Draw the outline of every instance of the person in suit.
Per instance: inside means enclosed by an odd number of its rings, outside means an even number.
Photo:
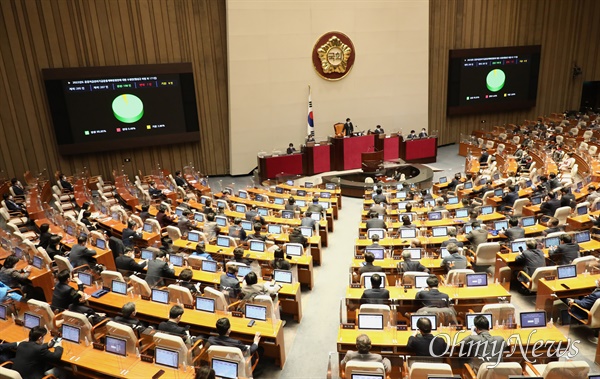
[[[20,181],[17,180],[17,178],[12,178],[11,181],[11,187],[15,196],[25,196],[25,191],[23,186]]]
[[[486,243],[487,241],[488,234],[487,230],[481,228],[481,225],[479,221],[475,221],[471,224],[473,229],[466,235],[466,239],[471,243],[472,250],[476,252],[478,246],[482,243]]]
[[[79,291],[76,290],[68,284],[71,276],[70,271],[66,269],[59,272],[57,276],[58,283],[55,285],[52,297],[52,301],[51,304],[52,308],[57,309],[61,311],[68,309],[70,305],[79,302],[79,299],[83,296],[83,292],[80,291],[84,288],[80,283],[79,287]]]
[[[140,332],[148,326],[134,316],[136,316],[136,307],[134,302],[128,302],[122,306],[120,315],[117,315],[114,319],[114,321],[123,324],[130,326],[131,328]]]
[[[60,176],[59,182],[63,189],[69,192],[73,192],[73,188],[72,184],[68,181],[66,175],[62,174]]]
[[[69,260],[71,264],[74,268],[79,266],[86,265],[92,268],[95,267],[97,262],[95,257],[96,253],[95,251],[86,247],[87,237],[83,234],[78,236],[77,243],[73,246],[69,255]]]
[[[141,207],[141,211],[139,215],[140,219],[141,217],[142,222],[144,222],[149,218],[151,217],[149,210],[150,206],[147,204],[143,204]]]
[[[313,229],[313,231],[316,231],[316,227],[317,221],[311,218],[313,212],[309,211],[305,211],[304,217],[302,217],[300,226],[309,227]]]
[[[371,362],[379,362],[383,364],[386,371],[388,374],[391,370],[391,363],[388,358],[384,358],[378,354],[370,353],[371,347],[371,340],[366,334],[362,334],[356,337],[356,343],[357,351],[349,350],[344,357],[341,363],[344,367],[350,361],[356,360],[360,361]]]
[[[365,252],[364,257],[365,262],[359,269],[359,274],[361,274],[369,272],[384,272],[384,269],[382,267],[374,265],[373,263],[375,259],[374,254],[370,252]]]
[[[375,195],[372,196],[373,201],[379,201],[379,203],[387,203],[387,199],[383,192],[382,188],[377,188],[375,191]]]
[[[154,181],[150,181],[152,182],[149,182],[148,191],[149,195],[154,199],[159,199],[164,198],[164,196],[162,190],[161,190],[156,187],[156,183]]]
[[[479,159],[479,163],[482,164],[487,164],[488,159],[489,157],[489,153],[488,153],[486,148],[482,148],[481,153],[481,155]]]
[[[228,292],[230,299],[237,299],[241,292],[241,288],[239,280],[237,276],[238,269],[236,265],[230,265],[226,267],[226,272],[221,275],[220,280],[220,291]]]
[[[51,237],[55,234],[50,233],[50,228],[48,223],[42,223],[39,228],[40,232],[39,242],[36,247],[42,247],[45,249],[47,249],[49,245]]]
[[[349,117],[348,119],[347,117],[346,122],[344,125],[343,131],[344,135],[348,136],[352,136],[354,131],[354,127]]]
[[[63,256],[64,255],[59,244],[62,239],[62,236],[58,235],[53,235],[50,239],[50,241],[46,250],[50,258],[54,261],[55,255],[59,255]]]
[[[14,361],[14,359],[17,347],[20,342],[15,342],[11,343],[3,342],[5,343],[0,343],[0,364],[4,363],[7,361]]]
[[[303,235],[301,229],[298,227],[294,227],[288,237],[288,239],[290,243],[299,243],[305,248],[309,247],[308,246],[308,239]]]
[[[374,131],[373,130],[373,134],[385,134],[385,132],[383,128],[382,129],[381,125],[377,125]]]
[[[435,204],[436,204],[432,209],[432,211],[439,211],[446,210],[445,206],[445,202],[443,197],[440,197],[435,200]]]
[[[503,337],[490,335],[489,330],[490,326],[488,320],[484,315],[480,315],[474,318],[475,335],[468,336],[460,343],[461,348],[459,356],[463,356],[466,354],[474,358],[470,361],[471,368],[477,373],[482,363],[487,362],[495,363],[502,362],[503,352],[506,347],[506,343]]]
[[[505,210],[506,208],[507,207],[514,207],[514,203],[519,199],[518,187],[516,185],[513,185],[509,186],[509,192],[505,193],[502,197],[502,205]]]
[[[403,261],[398,264],[398,272],[401,273],[412,271],[415,272],[424,272],[428,273],[430,271],[426,267],[421,264],[418,260],[414,261],[411,260],[411,253],[408,251],[403,251],[402,256]]]
[[[293,143],[289,143],[288,147],[286,151],[287,154],[292,154],[297,150],[294,147]]]
[[[192,296],[196,296],[198,292],[198,290],[192,281],[193,275],[193,271],[189,268],[185,268],[180,272],[179,276],[179,280],[177,284],[188,289],[192,295]]]
[[[417,138],[417,134],[416,134],[415,130],[411,130],[409,134],[406,137],[407,140],[415,139]]]
[[[190,216],[192,212],[190,210],[186,209],[182,211],[182,216],[178,218],[177,226],[183,235],[187,235],[192,229],[193,231],[194,226],[193,222],[189,220],[189,216]]]
[[[449,243],[446,247],[450,255],[444,258],[441,263],[439,267],[445,267],[447,272],[453,269],[466,269],[468,261],[464,255],[460,254],[458,245],[454,243]]]
[[[290,196],[288,199],[287,203],[285,205],[285,210],[289,210],[297,212],[300,212],[300,207],[295,204],[296,202],[294,198],[295,197]]]
[[[501,231],[501,235],[502,234],[507,237],[509,241],[513,241],[517,239],[524,238],[525,236],[525,230],[521,227],[519,226],[519,222],[518,218],[514,217],[510,217],[512,218],[508,221],[509,227],[508,229]]]
[[[561,184],[559,179],[556,174],[557,173],[552,173],[549,175],[550,183],[550,189],[553,190],[559,187],[561,187]]]
[[[521,251],[515,259],[515,265],[522,265],[525,272],[531,277],[537,268],[546,266],[545,257],[543,251],[537,248],[537,241],[534,239],[528,239],[526,243],[527,250]]]
[[[322,219],[325,215],[325,214],[323,206],[319,204],[319,199],[318,197],[314,197],[312,200],[312,203],[308,205],[307,210],[308,211],[315,213],[316,212],[320,214],[321,214]]]
[[[154,259],[149,261],[148,264],[147,274],[145,279],[148,284],[151,287],[164,285],[164,281],[163,278],[175,278],[175,272],[173,268],[166,262],[166,254],[164,250],[160,250],[156,255]]]
[[[246,232],[241,225],[242,219],[238,217],[234,217],[233,224],[229,226],[228,233],[230,237],[239,239],[241,241],[245,241],[247,238],[247,234]]]
[[[45,327],[37,326],[29,330],[29,336],[28,341],[19,343],[17,349],[12,369],[18,372],[23,379],[42,379],[53,364],[59,363],[63,353],[61,342],[57,342],[52,345],[43,342],[47,331]],[[55,350],[51,351],[52,347]]]
[[[261,353],[259,347],[261,336],[260,332],[256,332],[253,341],[252,345],[248,346],[239,340],[229,337],[231,330],[231,325],[229,319],[224,317],[217,320],[216,325],[218,336],[210,336],[208,340],[209,346],[212,345],[218,346],[233,347],[239,348],[242,352],[251,355],[258,351],[260,357]],[[256,361],[253,355],[252,362]]]
[[[181,171],[180,172],[179,170],[175,172],[175,176],[174,179],[178,187],[186,188],[187,187],[187,183],[185,179],[183,177]]]
[[[586,197],[586,201],[590,203],[590,206],[599,196],[600,198],[600,186],[598,189],[593,185],[589,185],[587,189],[588,191],[588,196]]]
[[[213,213],[208,213],[210,214],[206,215],[206,220],[203,227],[203,231],[208,241],[215,240],[220,230],[220,228],[217,224],[215,220],[215,214]]]
[[[215,379],[216,377],[215,370],[208,366],[202,366],[196,370],[195,377],[194,379]]]
[[[422,129],[419,134],[418,137],[420,138],[424,138],[428,137],[428,134],[425,128],[422,128]]]
[[[381,288],[382,282],[382,277],[378,274],[373,274],[370,278],[371,285],[372,289],[365,289],[361,297],[361,303],[378,304],[384,304],[390,297],[389,291],[385,288]]]
[[[560,207],[568,206],[569,207],[573,207],[576,203],[575,196],[570,192],[569,188],[565,187],[564,187],[560,189],[561,195],[560,203]]]
[[[559,220],[556,218],[552,217],[547,223],[549,227],[547,229],[543,231],[543,235],[546,236],[549,234],[558,232],[562,232],[563,230],[559,225]]]
[[[19,213],[27,218],[28,216],[25,206],[21,205],[14,201],[14,200],[13,196],[8,193],[4,193],[3,197],[6,207],[10,212],[14,212]]]
[[[457,240],[457,232],[455,227],[448,227],[448,239],[442,242],[441,247],[446,247],[451,243],[453,243],[460,248],[461,248],[465,245],[463,243]]]
[[[161,228],[166,228],[166,225],[167,226],[175,225],[174,217],[173,219],[167,212],[167,207],[163,204],[162,203],[159,207],[156,217],[157,222],[158,221]]]
[[[285,259],[285,255],[283,249],[279,248],[274,251],[274,258],[271,262],[270,260],[270,265],[273,269],[284,270],[291,270],[291,266],[290,262]]]
[[[370,229],[375,228],[386,229],[387,227],[384,220],[379,218],[379,214],[376,212],[369,212],[369,217],[370,217],[366,222],[366,226],[367,230]]]
[[[126,248],[124,253],[116,258],[115,263],[118,270],[126,271],[130,273],[133,272],[143,272],[143,271],[147,264],[146,260],[139,263],[135,262],[135,251],[131,248]]]
[[[190,343],[192,339],[189,333],[189,328],[178,325],[184,313],[184,308],[178,305],[171,306],[169,313],[169,319],[166,321],[162,321],[158,326],[157,330],[180,336],[186,343]]]
[[[378,234],[374,234],[373,236],[372,234],[371,241],[372,243],[366,247],[366,249],[377,248],[383,248],[379,243],[379,239],[380,239]]]
[[[122,240],[123,244],[127,249],[127,247],[132,248],[135,246],[134,240],[136,239],[140,240],[144,237],[141,234],[136,232],[134,228],[135,228],[136,224],[133,220],[128,220],[126,229],[123,229],[122,236]]]
[[[30,272],[27,268],[18,270],[14,267],[19,263],[20,259],[14,254],[10,255],[4,260],[3,265],[0,269],[0,281],[12,288],[20,288],[29,281],[28,279]]]
[[[255,272],[251,271],[244,278],[245,285],[242,287],[242,291],[243,299],[247,301],[253,300],[255,296],[260,295],[273,295],[277,293],[282,287],[280,284],[270,285],[268,283],[262,284],[258,284],[258,278]]]
[[[449,306],[449,297],[446,293],[441,293],[438,288],[439,284],[438,278],[434,275],[430,275],[427,279],[428,288],[422,290],[417,293],[415,299],[420,300],[423,307],[430,307],[443,308]]]
[[[596,287],[590,294],[585,296],[580,299],[567,298],[566,302],[569,307],[571,307],[571,311],[574,313],[576,318],[580,320],[587,320],[588,315],[584,311],[572,306],[575,304],[580,307],[586,310],[590,311],[597,300],[600,299],[600,281],[596,279]]]
[[[454,176],[454,178],[448,183],[447,188],[448,191],[455,191],[458,184],[460,183],[461,175],[460,173],[456,173]]]
[[[572,240],[572,236],[568,234],[564,234],[560,236],[561,243],[554,249],[549,251],[549,255],[552,260],[556,262],[560,265],[566,265],[570,264],[575,259],[580,257],[580,246]]]
[[[80,222],[81,222],[86,226],[89,231],[93,231],[97,230],[95,223],[94,223],[90,220],[91,214],[91,212],[87,210],[83,212],[82,215]]]
[[[560,204],[560,200],[557,199],[555,193],[551,192],[549,192],[546,196],[546,201],[544,202],[540,205],[540,212],[547,216],[553,217],[557,209],[561,206]]]
[[[386,209],[379,199],[375,199],[374,202],[374,203],[370,208],[370,212],[375,213],[378,215],[384,216],[386,212]]]
[[[407,350],[414,356],[434,356],[438,357],[446,353],[447,345],[444,338],[436,338],[431,334],[432,326],[431,321],[427,318],[418,318],[417,325],[418,330],[414,335],[409,337],[407,345]]]

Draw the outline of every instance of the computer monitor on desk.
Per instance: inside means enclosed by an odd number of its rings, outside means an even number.
[[[494,211],[492,206],[485,206],[481,208],[481,214],[484,215],[492,214]]]
[[[112,336],[106,336],[105,347],[106,345],[106,352],[116,354],[122,356],[127,356],[127,342],[125,339]]]
[[[383,324],[383,314],[358,314],[358,329],[369,330],[383,330],[384,325]]]
[[[428,315],[422,314],[424,315],[411,315],[411,330],[414,330],[413,331],[418,329],[417,326],[418,320],[421,318],[425,318],[430,320],[432,330],[437,330],[438,323],[437,322],[437,316],[435,315]]]
[[[367,248],[366,247],[365,252],[369,252],[373,254],[376,260],[380,260],[384,259],[385,254],[384,253],[384,248]]]
[[[485,273],[478,273],[474,274],[466,274],[466,277],[467,287],[478,287],[487,286],[488,282],[487,281],[487,274]]]
[[[74,343],[79,344],[80,340],[81,330],[80,328],[72,325],[70,325],[63,323],[61,327],[61,334],[63,339],[70,342]]]
[[[548,237],[544,239],[544,242],[545,248],[549,248],[560,245],[560,241],[559,237]]]
[[[472,189],[473,187],[473,183],[469,181],[467,182],[465,182],[463,187],[465,190],[468,189]]]
[[[422,250],[419,248],[405,248],[404,250],[403,248],[403,253],[405,252],[409,252],[410,254],[410,258],[413,260],[418,260],[422,258]]]
[[[25,312],[24,315],[23,321],[25,328],[30,329],[31,329],[37,326],[40,326],[41,322],[41,317],[34,314],[33,313]]]
[[[525,217],[521,219],[521,223],[523,227],[525,227],[534,226],[536,223],[534,215],[529,217]]]
[[[116,280],[112,280],[111,285],[111,291],[118,294],[125,295],[127,294],[127,283],[122,281]]]
[[[196,297],[196,310],[202,311],[204,312],[215,313],[215,299],[204,297],[200,296]]]
[[[427,280],[430,277],[428,276],[415,276],[415,288],[421,289],[426,288],[428,287]]]
[[[221,359],[217,358],[212,358],[211,367],[214,371],[216,377],[226,379],[238,379],[238,363],[230,360]]]
[[[546,311],[535,311],[533,312],[520,312],[520,322],[521,328],[538,328],[546,326]]]
[[[385,236],[385,231],[382,229],[369,229],[367,232],[367,237],[370,239],[372,239],[374,235],[376,235],[380,238],[378,239],[383,239]]]
[[[168,304],[169,302],[169,292],[167,291],[161,290],[154,288],[153,287],[151,294],[151,300],[160,303],[164,304]]]
[[[468,209],[462,208],[456,210],[455,215],[456,218],[463,218],[468,217]]]
[[[474,322],[475,318],[479,316],[483,316],[488,320],[489,324],[490,331],[493,327],[493,321],[492,314],[484,313],[466,313],[465,320],[466,329],[471,330],[475,327]]]
[[[179,352],[175,350],[167,349],[160,347],[155,347],[155,362],[156,364],[178,369],[179,365]]]
[[[415,229],[400,229],[400,235],[402,239],[405,239],[416,238],[417,234],[417,230]]]
[[[7,316],[7,307],[4,305],[0,305],[0,320],[6,320]]]
[[[245,311],[244,313],[246,318],[252,319],[260,321],[266,321],[267,319],[267,307],[259,305],[249,304],[245,304]]]
[[[577,277],[577,272],[576,265],[566,265],[562,266],[558,266],[557,269],[557,278],[560,279],[566,279],[573,278]]]
[[[527,250],[526,242],[524,241],[518,241],[514,242],[511,242],[511,249],[513,253],[518,253]]]
[[[447,236],[447,227],[435,227],[433,228],[432,229],[432,236],[435,237],[443,237]]]
[[[206,260],[202,260],[202,268],[201,266],[202,271],[210,272],[214,273],[217,272],[217,263],[216,261]]]

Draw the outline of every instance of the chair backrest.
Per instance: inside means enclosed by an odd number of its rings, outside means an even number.
[[[170,284],[168,287],[169,295],[169,300],[175,302],[182,304],[193,305],[194,303],[194,299],[189,289],[185,287],[174,284]]]
[[[522,375],[522,368],[519,363],[515,362],[504,362],[497,364],[494,368],[490,367],[495,365],[493,363],[486,362],[481,365],[477,374],[477,379],[508,379],[509,376],[518,376]]]
[[[516,311],[514,305],[509,303],[501,303],[497,304],[487,304],[483,306],[481,313],[492,313],[492,319],[500,324],[504,324],[505,321],[512,320],[513,324],[515,321],[515,315]]]
[[[212,360],[216,358],[217,359],[232,361],[237,363],[238,371],[237,376],[241,378],[248,378],[252,377],[252,373],[251,362],[246,360],[243,355],[242,351],[238,347],[233,347],[221,346],[213,345],[208,348],[207,352],[208,358],[212,365]]]
[[[589,154],[593,156],[594,155],[597,153],[598,149],[596,145],[592,145],[592,147],[591,145],[588,151]]]
[[[178,227],[174,226],[167,226],[166,229],[169,238],[174,242],[180,239],[181,239],[182,235],[181,231]]]
[[[596,329],[600,327],[600,299],[597,299],[590,310],[590,318],[588,326],[593,329]]]
[[[385,327],[392,322],[392,317],[391,313],[390,306],[385,304],[362,304],[359,310],[359,314],[379,314],[383,315],[383,326]]]
[[[344,127],[344,123],[337,123],[333,125],[335,136],[341,136],[345,135]]]
[[[130,219],[134,221],[136,225],[136,228],[143,228],[144,223],[141,218],[138,215],[132,214],[130,215]]]
[[[22,379],[22,377],[19,373],[19,372],[0,366],[0,379]]]
[[[563,142],[564,141],[564,137],[559,135],[560,136],[556,136],[556,140],[558,144],[559,142],[559,144]]]
[[[73,268],[69,260],[65,257],[58,255],[57,254],[54,258],[58,269],[58,272],[65,270],[69,270],[69,272],[73,272]]]
[[[557,276],[557,266],[547,266],[545,267],[538,267],[534,272],[531,277],[531,282],[529,285],[529,290],[532,292],[537,292],[537,287],[540,279],[549,276]]]
[[[582,360],[575,361],[565,361],[551,362],[547,364],[544,370],[541,374],[544,379],[582,379],[587,378],[590,368],[588,363]]]
[[[130,278],[131,284],[134,290],[134,292],[143,296],[151,296],[151,290],[147,282],[144,280],[140,278],[135,275],[132,275],[128,278]]]
[[[592,255],[587,255],[589,256],[585,256],[577,258],[572,261],[572,264],[575,264],[577,269],[577,274],[581,274],[588,270],[588,267],[595,266],[599,260],[599,259]]]
[[[492,140],[488,140],[486,143],[486,148],[488,149],[492,149],[494,146],[494,141]]]
[[[107,331],[107,335],[121,338],[126,340],[126,350],[128,354],[132,355],[137,353],[136,349],[138,346],[138,338],[136,334],[130,325],[122,324],[114,321],[110,321],[106,323]]]
[[[572,209],[568,206],[562,206],[564,207],[559,207],[555,212],[554,217],[558,219],[559,223],[559,225],[565,225]]]
[[[53,320],[54,320],[55,315],[51,308],[49,304],[45,302],[33,299],[28,299],[27,304],[29,311],[41,317],[41,321],[42,325],[46,327],[50,331],[56,331]]]
[[[152,232],[158,234],[162,233],[161,232],[161,227],[159,222],[158,221],[158,220],[152,218],[148,218],[145,222],[150,224],[152,227]]]
[[[227,301],[224,294],[220,291],[211,287],[205,287],[204,290],[204,296],[215,300],[215,310],[220,311],[227,311],[228,305]]]
[[[409,377],[412,379],[427,379],[428,375],[432,375],[449,377],[453,376],[452,370],[450,365],[445,363],[434,363],[418,362],[414,362],[411,366],[409,370]]]
[[[253,298],[252,303],[259,305],[264,306],[268,309],[266,313],[268,318],[275,320],[280,320],[279,306],[276,307],[270,295],[258,295]]]
[[[106,270],[105,270],[101,272],[101,276],[103,284],[103,287],[111,288],[113,279],[114,280],[123,281],[125,281],[121,273],[116,271]]]
[[[494,265],[496,260],[496,255],[500,250],[500,244],[496,242],[485,242],[487,243],[482,243],[478,245],[476,253],[476,259],[475,264],[479,266],[485,266]]]
[[[179,352],[179,365],[187,364],[187,365],[191,364],[191,360],[188,353],[188,348],[185,343],[181,337],[161,332],[156,332],[153,336],[153,340],[156,345],[156,347],[160,347],[172,350],[175,350]]]
[[[513,216],[520,216],[522,213],[523,207],[527,205],[530,202],[528,198],[520,198],[516,200],[513,207]]]
[[[452,269],[448,271],[448,272],[446,280],[446,284],[458,284],[462,283],[462,284],[466,283],[466,275],[468,274],[472,274],[475,272],[471,269]]]
[[[372,362],[357,360],[352,360],[347,362],[345,366],[345,378],[351,379],[353,374],[385,374],[385,368],[382,362]]]
[[[85,314],[65,310],[62,315],[63,324],[67,324],[75,326],[81,328],[80,337],[80,342],[85,341],[86,337],[89,343],[93,342],[91,333],[92,329],[92,326]]]
[[[221,235],[217,238],[225,238],[229,240],[229,246],[233,248],[236,247],[237,247],[237,243],[235,239],[235,238],[228,236],[223,236]]]

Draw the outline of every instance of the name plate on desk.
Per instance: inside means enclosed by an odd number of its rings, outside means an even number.
[[[147,301],[151,300],[150,296],[147,296],[141,295],[141,299],[143,300],[147,300]]]
[[[407,325],[397,325],[397,330],[400,331],[404,331],[408,330],[408,329]]]
[[[517,329],[517,324],[515,323],[511,324],[506,324],[505,327],[507,329]]]
[[[243,318],[244,316],[242,312],[236,311],[232,311],[231,314],[234,317]]]
[[[361,255],[357,254],[353,257],[356,259],[361,259],[364,257]]]
[[[361,288],[361,285],[358,283],[351,283],[350,286],[350,288]]]
[[[398,255],[394,255],[393,258],[393,260],[401,260],[402,258],[402,256]]]
[[[15,324],[19,326],[23,326],[24,325],[23,320],[16,318],[14,320]]]
[[[183,304],[183,307],[186,309],[194,309],[194,306],[191,304]]]
[[[192,266],[190,267],[194,270],[198,270],[199,271],[201,270],[201,266]]]
[[[455,326],[455,330],[458,331],[463,330],[464,326],[463,328],[463,325],[458,324],[456,325]]]
[[[464,283],[459,283],[458,286],[458,288],[463,288],[464,287]]]
[[[344,329],[353,329],[351,330],[355,329],[355,324],[353,323],[342,323],[341,325],[343,330]]]
[[[544,279],[547,281],[551,281],[556,279],[556,276],[546,276]]]
[[[93,348],[97,350],[104,351],[105,347],[105,345],[101,343],[98,343],[94,342],[93,344]]]
[[[412,289],[412,285],[408,284],[406,285],[404,285],[404,289],[406,290],[407,289]]]
[[[154,357],[151,355],[142,354],[140,357],[142,361],[150,363],[153,363],[154,361]]]

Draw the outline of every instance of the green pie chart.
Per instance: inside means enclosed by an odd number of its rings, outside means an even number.
[[[132,123],[136,122],[141,119],[144,114],[144,107],[143,103],[140,98],[134,95],[130,94],[122,94],[115,98],[112,103],[112,108],[114,116],[120,121],[124,123]]]
[[[486,84],[489,91],[494,92],[500,91],[504,87],[506,77],[503,71],[499,69],[494,69],[489,72],[486,78]]]

